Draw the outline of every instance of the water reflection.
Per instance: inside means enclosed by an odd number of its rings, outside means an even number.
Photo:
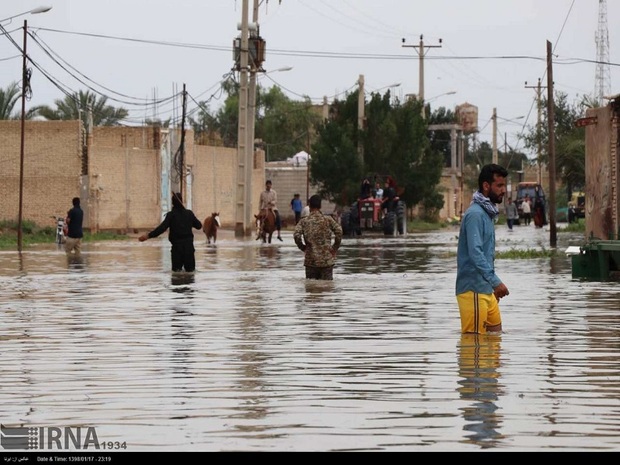
[[[182,293],[191,293],[195,291],[191,285],[195,283],[195,272],[184,272],[171,272],[171,285],[173,292]]]
[[[86,258],[81,254],[69,254],[65,257],[67,258],[67,263],[68,269],[73,270],[84,270],[86,266]]]
[[[468,405],[460,409],[466,423],[464,427],[468,441],[477,445],[484,449],[495,447],[503,437],[499,430],[501,426],[501,415],[497,413],[498,408],[497,403],[502,392],[502,387],[499,382],[500,374],[498,370],[500,365],[501,335],[490,335],[462,334],[458,348],[459,372],[458,390],[461,399],[467,401]]]

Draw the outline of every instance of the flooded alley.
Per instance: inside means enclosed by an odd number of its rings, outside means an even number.
[[[332,282],[305,281],[302,255],[287,232],[282,243],[262,244],[252,239],[240,240],[222,230],[217,243],[208,245],[203,234],[196,234],[196,273],[170,273],[170,247],[166,237],[139,244],[138,240],[85,243],[82,261],[69,263],[63,251],[49,244],[29,248],[20,256],[14,251],[0,251],[1,371],[0,418],[4,427],[95,427],[99,440],[126,443],[126,451],[511,451],[620,450],[620,286],[616,283],[572,280],[569,257],[497,260],[496,269],[512,293],[501,302],[505,333],[500,336],[462,336],[454,290],[458,228],[386,238],[382,236],[344,239]],[[549,248],[549,231],[522,226],[510,234],[504,226],[497,226],[497,249]],[[580,244],[582,234],[559,233],[559,249]]]

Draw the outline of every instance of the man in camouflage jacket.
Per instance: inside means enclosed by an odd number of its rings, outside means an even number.
[[[296,226],[294,233],[294,239],[299,249],[306,253],[304,262],[306,279],[332,280],[336,254],[341,243],[343,232],[341,226],[330,216],[325,216],[321,211],[321,198],[316,194],[309,199],[310,215],[302,218]],[[332,245],[332,233],[335,238]]]

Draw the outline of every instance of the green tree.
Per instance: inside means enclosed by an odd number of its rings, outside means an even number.
[[[358,91],[354,91],[344,100],[334,102],[330,110],[331,118],[319,126],[317,140],[313,145],[313,158],[310,163],[312,184],[319,186],[322,195],[342,206],[351,202],[358,196],[361,179],[365,176],[392,176],[403,191],[400,196],[410,206],[421,203],[428,209],[442,208],[441,194],[437,190],[443,166],[442,154],[431,149],[427,133],[427,124],[421,115],[421,104],[414,100],[392,104],[389,91],[384,95],[373,93],[365,107],[365,127],[360,132],[357,120]]]
[[[17,82],[13,82],[4,89],[0,88],[0,119],[5,120],[14,119],[21,119],[21,112],[19,111],[14,112],[15,106],[21,97],[21,89]],[[31,119],[35,114],[35,108],[27,110],[25,117],[27,119]]]
[[[263,140],[267,155],[267,161],[284,160],[302,150],[309,150],[311,141],[314,137],[314,128],[319,123],[321,118],[319,114],[313,110],[312,104],[309,98],[299,101],[294,101],[288,98],[276,85],[265,91],[260,86],[257,101],[256,130],[255,129],[256,138]]]
[[[256,94],[256,103],[254,107],[255,138],[263,140],[263,146],[266,151],[268,161],[284,160],[302,150],[308,150],[310,141],[314,138],[314,127],[320,120],[320,116],[314,109],[309,98],[299,101],[290,100],[277,85],[267,89],[257,85]],[[238,136],[239,104],[239,84],[231,79],[223,82],[222,89],[227,95],[222,106],[215,112],[211,111],[207,102],[201,102],[200,109],[191,121],[197,140],[206,140],[210,143],[220,143],[228,147],[236,147]]]
[[[54,101],[56,109],[46,105],[40,106],[35,108],[36,114],[41,116],[48,120],[72,120],[81,119],[86,126],[88,123],[88,110],[91,111],[94,126],[112,126],[119,125],[121,121],[128,116],[128,111],[123,108],[117,108],[107,104],[107,96],[98,97],[95,93],[79,91],[79,92],[68,95],[63,99],[58,99]]]
[[[555,123],[554,128],[556,140],[556,170],[557,176],[567,187],[569,199],[573,189],[582,189],[585,185],[585,127],[575,127],[574,122],[584,116],[586,108],[597,104],[585,95],[571,104],[568,100],[568,94],[557,91],[554,97],[554,103]],[[524,136],[526,147],[536,149],[540,139],[542,147],[541,161],[545,163],[549,162],[548,145],[549,141],[547,99],[542,100],[543,116],[540,132],[536,126],[530,128],[529,133]]]

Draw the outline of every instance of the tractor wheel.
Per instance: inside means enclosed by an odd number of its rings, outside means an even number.
[[[406,207],[404,202],[399,201],[396,208],[397,226],[398,234],[404,235],[406,231]]]
[[[387,212],[383,219],[383,230],[385,235],[395,235],[396,217],[396,216],[395,212]]]

